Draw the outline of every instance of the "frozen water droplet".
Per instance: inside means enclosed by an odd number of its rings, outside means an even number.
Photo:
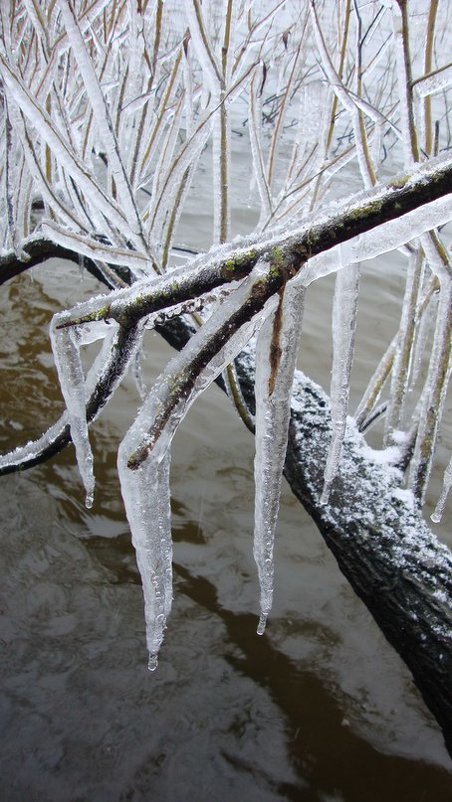
[[[85,500],[85,506],[87,509],[91,509],[93,505],[94,499],[94,497],[92,493],[90,493],[86,495]]]
[[[433,512],[430,517],[433,523],[438,524],[441,522],[441,518],[442,516],[436,512]]]
[[[263,635],[265,631],[266,627],[267,619],[267,614],[265,613],[261,613],[257,629],[257,634],[259,635]]]
[[[152,672],[156,670],[158,666],[158,655],[156,654],[150,654],[149,657],[147,666],[148,670]]]

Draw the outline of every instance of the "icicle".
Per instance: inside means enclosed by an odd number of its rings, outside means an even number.
[[[332,326],[333,332],[333,357],[331,387],[330,393],[331,399],[332,437],[327,458],[324,477],[324,486],[320,501],[321,504],[327,504],[332,484],[338,470],[346,426],[349,396],[350,378],[353,356],[360,273],[359,264],[342,270],[337,274],[333,308]]]
[[[162,437],[153,454],[141,464],[137,470],[131,471],[126,464],[130,454],[138,444],[141,433],[134,425],[121,443],[118,455],[118,469],[122,493],[132,534],[132,540],[142,581],[145,604],[145,617],[150,671],[157,667],[157,656],[162,642],[167,616],[171,610],[172,580],[172,548],[170,520],[169,467],[170,456],[168,437]]]
[[[273,559],[274,538],[278,515],[282,477],[287,445],[291,392],[301,330],[304,294],[304,287],[299,281],[289,282],[281,293],[278,306],[265,321],[259,334],[256,349],[256,376],[255,380],[256,414],[255,424],[256,438],[256,447],[254,467],[255,483],[255,506],[254,557],[257,565],[260,585],[260,604],[261,612],[257,633],[261,636],[265,629],[266,621],[272,605],[274,564]]]
[[[436,524],[440,523],[450,489],[452,485],[452,456],[444,473],[442,490],[434,511],[431,516],[431,520]]]
[[[94,406],[91,416],[91,422],[95,419],[111,398],[126,372],[128,365],[141,341],[140,326],[128,333],[127,342],[121,337],[120,332],[111,324],[103,341],[102,348],[89,370],[85,382],[86,404],[87,408]],[[9,472],[18,466],[25,467],[35,463],[41,459],[43,454],[54,446],[64,433],[65,428],[69,423],[68,414],[66,410],[58,421],[37,439],[17,448],[10,452],[0,455],[0,474]],[[105,394],[99,403],[94,400],[103,384]]]
[[[82,479],[86,494],[85,505],[89,508],[93,505],[94,489],[93,458],[89,441],[86,413],[85,379],[80,357],[80,334],[75,327],[56,329],[61,320],[59,315],[54,315],[50,329],[50,334],[54,358],[62,393],[66,404],[73,443],[75,448],[80,475]]]
[[[269,266],[263,262],[257,264],[250,276],[224,302],[219,304],[211,316],[190,340],[182,351],[171,360],[155,384],[138,415],[121,444],[118,455],[118,469],[125,506],[137,555],[137,561],[143,584],[148,649],[150,657],[150,669],[154,669],[171,605],[171,535],[169,477],[170,447],[173,435],[191,405],[201,392],[206,389],[243,348],[255,331],[258,315],[231,333],[229,340],[224,336],[219,340],[225,344],[205,366],[194,381],[190,377],[193,360],[205,349],[210,353],[210,347],[217,339],[219,330],[225,332],[230,329],[232,316],[247,302],[256,280],[261,281]]]
[[[402,418],[403,406],[408,389],[408,384],[410,376],[413,354],[415,330],[418,323],[419,301],[420,288],[422,284],[424,259],[422,249],[411,253],[409,259],[401,318],[394,357],[391,380],[390,400],[386,419],[385,434],[385,445],[390,444],[392,431],[399,429]]]

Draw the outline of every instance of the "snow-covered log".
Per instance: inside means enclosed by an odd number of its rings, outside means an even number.
[[[353,421],[349,418],[338,472],[331,489],[329,506],[319,504],[324,482],[324,470],[332,428],[329,398],[320,387],[298,370],[294,379],[289,436],[285,467],[285,475],[294,493],[314,520],[343,573],[371,613],[387,639],[406,663],[426,703],[442,728],[448,750],[452,755],[452,555],[449,549],[436,538],[424,521],[410,492],[401,488],[402,474],[398,469],[381,460],[382,453],[371,450]],[[242,353],[236,363],[244,395],[252,407],[254,392],[254,363],[252,353]]]

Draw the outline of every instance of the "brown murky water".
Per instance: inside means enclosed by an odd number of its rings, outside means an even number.
[[[132,417],[139,399],[130,379],[95,426],[94,435],[97,496],[93,510],[86,510],[71,448],[44,466],[1,479],[0,634],[1,641],[0,794],[1,802],[162,802],[207,802],[299,800],[303,802],[445,802],[452,798],[452,766],[437,728],[412,685],[410,677],[336,567],[313,524],[286,488],[283,499],[276,552],[276,589],[274,610],[265,637],[256,637],[258,588],[252,556],[253,442],[218,389],[212,388],[190,413],[175,440],[172,473],[175,555],[175,600],[157,673],[147,672],[141,588],[115,473],[117,441]],[[80,278],[77,268],[52,262],[7,284],[2,290],[0,305],[2,385],[0,446],[3,450],[35,436],[56,419],[62,405],[55,382],[46,329],[52,312],[97,287],[91,277]],[[363,297],[355,392],[365,383],[379,336],[390,337],[397,279],[382,283],[377,271],[369,268]],[[302,365],[326,383],[330,347],[324,335],[331,299],[323,284],[310,303]],[[149,335],[149,355],[144,367],[147,381],[162,367],[169,352],[155,335]],[[447,539],[451,520],[446,519],[441,535]]]

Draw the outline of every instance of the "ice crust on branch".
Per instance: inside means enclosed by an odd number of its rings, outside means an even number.
[[[426,232],[450,222],[452,218],[452,195],[447,195],[424,206],[407,213],[401,217],[389,221],[338,245],[321,254],[315,256],[311,259],[305,272],[305,283],[308,284],[340,269],[346,269],[349,265],[375,258],[390,251],[398,249]],[[370,203],[375,195],[375,189],[368,194]],[[290,237],[297,235],[291,232]]]

